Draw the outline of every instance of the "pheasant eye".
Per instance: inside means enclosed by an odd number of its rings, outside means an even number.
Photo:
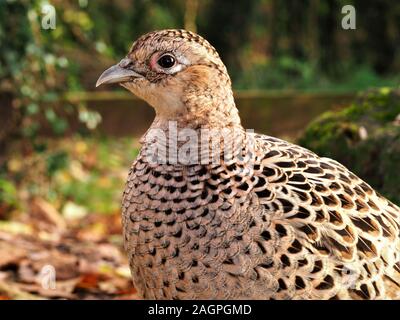
[[[169,68],[170,68],[175,65],[175,59],[172,55],[168,54],[165,54],[159,58],[157,62],[161,67],[166,69]]]

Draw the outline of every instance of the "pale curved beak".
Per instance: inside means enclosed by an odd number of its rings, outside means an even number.
[[[143,76],[139,74],[134,71],[129,69],[123,68],[118,64],[113,66],[112,66],[103,72],[98,79],[96,83],[96,87],[101,86],[99,85],[106,84],[117,83],[126,82],[135,78],[141,77]]]

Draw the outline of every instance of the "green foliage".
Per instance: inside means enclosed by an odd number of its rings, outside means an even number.
[[[272,89],[279,89],[283,88],[292,89],[300,89],[309,88],[314,84],[321,83],[316,68],[305,61],[297,60],[289,56],[282,56],[275,60],[270,60],[255,64],[248,70],[243,71],[240,77],[236,82],[235,86],[239,89],[253,88],[254,89],[261,89],[265,88]]]
[[[112,213],[118,210],[120,203],[120,198],[127,174],[128,169],[139,150],[130,138],[89,138],[76,135],[67,139],[63,138],[53,139],[41,138],[41,143],[36,145],[36,151],[26,154],[20,154],[20,142],[13,143],[8,154],[9,160],[7,164],[7,176],[0,176],[0,203],[4,202],[13,205],[24,203],[23,199],[26,195],[43,198],[52,203],[62,212],[67,205],[72,203],[90,213]]]
[[[62,99],[68,86],[70,90],[82,90],[79,77],[79,65],[66,55],[68,49],[89,43],[90,33],[94,25],[92,20],[82,8],[68,2],[63,2],[57,6],[56,29],[43,29],[41,25],[42,7],[47,2],[38,0],[11,1],[0,1],[0,96],[5,95],[11,99],[1,108],[11,108],[11,115],[4,128],[0,128],[0,155],[4,161],[0,165],[0,207],[7,212],[15,208],[23,208],[31,197],[38,196],[60,201],[65,201],[54,195],[55,189],[50,188],[56,175],[69,168],[70,157],[64,146],[53,148],[43,141],[42,133],[50,133],[60,138],[70,130],[71,120],[78,119],[87,130],[95,129],[100,120],[99,115],[87,109],[85,103],[65,104]],[[90,50],[90,46],[86,46],[86,50]],[[81,190],[75,186],[75,191]]]
[[[95,27],[91,31],[93,40],[106,48],[106,53],[114,58],[120,58],[126,54],[127,50],[135,39],[144,33],[154,30],[168,28],[182,28],[183,24],[184,6],[184,1],[178,0],[172,0],[168,1],[158,0],[151,1],[145,0],[120,1],[99,0],[95,2],[89,2],[85,9],[88,15],[95,23]]]
[[[57,171],[67,168],[68,164],[68,159],[69,161],[68,154],[64,151],[60,151],[52,153],[47,157],[46,161],[47,169],[46,171],[48,176],[50,176],[54,175]]]
[[[108,139],[104,138],[100,139],[83,139],[76,137],[63,146],[68,150],[68,155],[59,153],[59,157],[50,160],[58,166],[54,174],[49,172],[51,184],[51,188],[45,197],[53,202],[58,203],[62,209],[68,201],[72,202],[76,204],[90,212],[109,214],[115,212],[119,209],[121,192],[124,186],[127,170],[137,153],[137,148],[133,147],[131,139]],[[55,148],[60,148],[60,144],[56,143]]]
[[[400,186],[398,182],[399,175],[400,151],[400,90],[385,88],[368,91],[361,95],[358,100],[349,107],[339,112],[327,112],[310,124],[299,141],[301,145],[314,151],[320,155],[332,158],[342,163],[368,182],[379,191],[393,201],[400,203]]]
[[[339,78],[331,78],[320,71],[315,63],[304,60],[300,60],[290,56],[283,56],[275,59],[255,63],[248,69],[243,70],[239,77],[235,82],[235,87],[238,89],[293,89],[313,92],[331,90],[338,91],[356,91],[363,90],[370,87],[383,86],[394,86],[398,83],[400,78],[395,76],[391,76],[386,78],[380,76],[368,66],[349,66],[345,74]]]
[[[292,1],[282,2],[274,0],[220,1],[207,1],[191,0],[198,3],[195,14],[198,31],[216,47],[227,65],[237,87],[241,89],[324,89],[357,90],[379,85],[392,86],[399,81],[399,48],[395,44],[400,42],[397,22],[400,17],[400,5],[385,1],[381,3],[372,1]],[[83,90],[80,80],[83,76],[80,69],[91,63],[84,58],[85,54],[93,61],[98,61],[100,57],[122,58],[134,40],[142,34],[155,29],[185,27],[185,16],[188,10],[187,1],[181,0],[164,1],[160,0],[106,1],[65,1],[56,3],[57,17],[57,29],[44,31],[40,27],[42,0],[24,0],[18,1],[2,0],[0,4],[0,41],[2,45],[0,56],[0,79],[9,78],[20,80],[7,87],[14,88],[15,83],[29,99],[43,97],[45,91],[54,96],[62,90]],[[357,29],[349,31],[338,27],[343,16],[340,9],[344,4],[354,4],[357,9]],[[35,82],[26,78],[46,79],[35,84],[44,85],[45,89],[31,88]],[[40,108],[33,106],[29,109],[31,113],[41,113],[42,106],[39,102]],[[55,126],[57,132],[65,131],[65,124]],[[25,133],[32,136],[39,128],[32,128]],[[90,79],[90,90],[96,79]],[[23,88],[21,81],[27,83]],[[63,86],[57,88],[57,82]]]
[[[197,31],[208,39],[216,48],[225,62],[237,88],[242,89],[293,89],[320,90],[332,89],[343,90],[363,90],[375,86],[393,86],[399,83],[400,60],[399,47],[394,44],[400,42],[397,22],[400,18],[400,5],[367,1],[289,1],[265,0],[230,1],[226,0],[212,1],[190,0],[199,3],[195,12]],[[143,0],[119,1],[97,0],[99,1],[80,1],[81,6],[70,4],[57,4],[57,11],[61,21],[61,27],[56,29],[57,41],[68,48],[74,48],[78,62],[85,66],[88,62],[82,56],[90,50],[90,58],[97,60],[101,71],[101,58],[109,57],[115,60],[124,56],[134,40],[142,34],[156,29],[185,27],[185,18],[188,8],[186,0],[156,1]],[[357,30],[344,30],[339,26],[342,17],[341,6],[352,3],[357,9]],[[74,70],[74,74],[80,76],[79,68],[73,68],[74,58],[69,68]],[[93,82],[97,79],[90,79],[86,88],[92,90]],[[75,88],[77,85],[71,79],[69,87]],[[371,25],[370,20],[374,21],[380,28]],[[378,12],[372,16],[371,12]]]
[[[41,24],[42,14],[42,6],[46,2],[38,0],[32,0],[10,1],[0,1],[0,42],[2,46],[0,53],[0,91],[12,94],[12,106],[16,121],[11,133],[33,141],[43,128],[50,128],[55,135],[62,135],[67,131],[69,124],[67,119],[68,112],[62,108],[60,101],[65,91],[65,80],[79,88],[76,70],[72,59],[68,59],[63,51],[69,43],[74,43],[76,35],[71,34],[76,28],[83,38],[87,37],[93,27],[93,23],[87,14],[79,8],[66,3],[57,7],[56,29],[43,29]],[[81,110],[87,112],[85,105],[73,106],[69,113],[79,113]]]
[[[18,205],[18,201],[17,190],[14,184],[11,182],[1,177],[0,178],[0,203],[4,203],[10,206],[16,206]]]
[[[399,83],[400,52],[398,44],[400,40],[399,24],[400,18],[400,4],[388,1],[344,0],[320,1],[292,1],[264,0],[233,1],[209,1],[202,6],[198,16],[198,30],[207,37],[220,53],[233,78],[233,82],[239,89],[285,89],[289,88],[313,90],[328,89],[349,90],[363,90],[375,86],[393,86]],[[340,9],[345,5],[354,5],[357,13],[356,30],[345,30],[340,26],[343,15]]]

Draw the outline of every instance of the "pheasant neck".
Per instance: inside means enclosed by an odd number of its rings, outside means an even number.
[[[238,124],[222,127],[201,127],[195,128],[181,127],[182,123],[175,121],[166,121],[160,118],[156,118],[153,124],[140,141],[143,145],[141,153],[147,157],[149,162],[157,164],[198,165],[197,164],[207,165],[211,164],[213,165],[239,158],[251,151],[252,145],[251,136],[247,135],[243,128]]]
[[[183,101],[187,111],[186,115],[182,119],[190,126],[196,128],[202,127],[223,129],[226,128],[242,128],[238,111],[235,104],[232,91],[230,88],[226,89],[227,86],[217,86],[214,84],[215,88],[212,91],[207,88],[201,91],[189,90],[186,94]]]
[[[241,125],[239,116],[230,87],[230,83],[222,83],[218,84],[212,84],[213,90],[207,86],[200,90],[195,91],[194,88],[186,88],[181,100],[183,107],[180,112],[169,116],[165,113],[157,113],[156,117],[152,125],[141,141],[146,149],[153,152],[163,153],[168,155],[167,163],[171,162],[170,154],[173,154],[178,157],[177,162],[180,164],[190,164],[207,163],[214,161],[214,158],[220,160],[225,153],[233,153],[237,152],[236,148],[246,139],[245,131]],[[176,160],[174,156],[172,161]]]

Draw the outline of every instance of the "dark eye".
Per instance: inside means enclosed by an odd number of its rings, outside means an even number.
[[[175,59],[172,55],[168,54],[166,54],[159,58],[160,59],[156,62],[163,68],[170,68],[175,65]]]

